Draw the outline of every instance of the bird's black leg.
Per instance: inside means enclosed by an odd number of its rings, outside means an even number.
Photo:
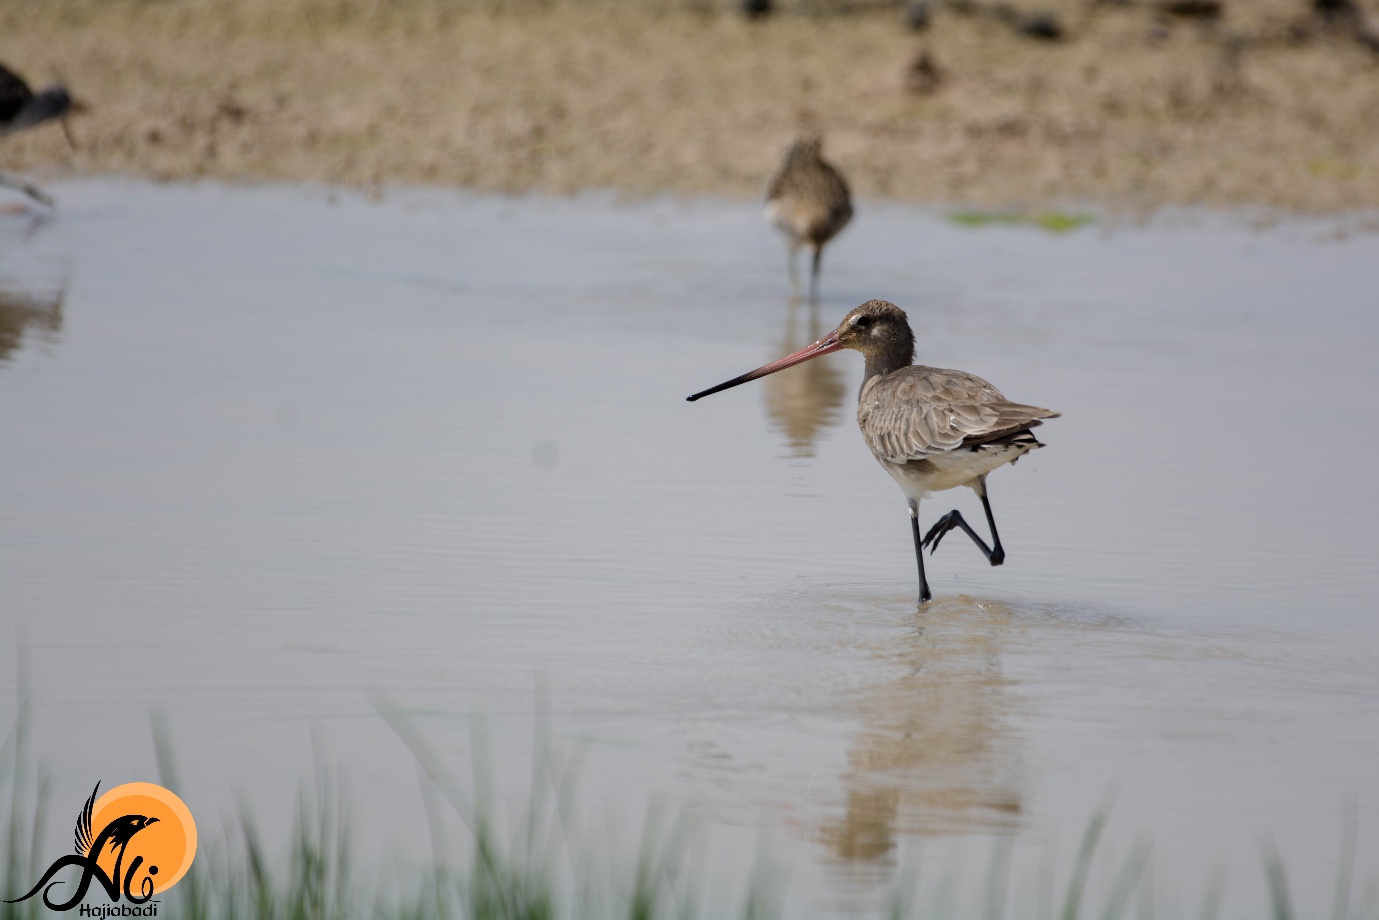
[[[990,546],[975,532],[956,509],[942,516],[923,539],[922,545],[929,547],[931,554],[936,550],[944,535],[954,529],[960,528],[968,535],[986,557],[992,566],[997,566],[1003,563],[1005,556],[996,527],[983,477],[977,490],[983,504],[994,545]]]
[[[926,577],[923,559],[923,542],[918,521],[918,510],[917,503],[912,501],[910,505],[911,522],[917,560],[920,595],[919,593],[919,602],[923,603],[931,600],[932,596]]]
[[[988,556],[991,565],[995,566],[1003,563],[1005,555],[999,536],[984,482],[983,487],[980,495],[992,538],[992,548]]]

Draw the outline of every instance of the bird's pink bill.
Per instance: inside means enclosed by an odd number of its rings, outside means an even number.
[[[841,350],[844,347],[840,344],[836,333],[831,333],[818,341],[787,356],[720,384],[687,397],[687,401],[695,401],[701,398],[777,372],[819,356]]]

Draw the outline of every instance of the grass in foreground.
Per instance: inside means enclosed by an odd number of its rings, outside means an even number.
[[[728,896],[708,882],[702,861],[705,830],[691,813],[649,808],[635,857],[622,859],[581,831],[574,801],[581,754],[557,750],[540,731],[525,812],[506,822],[493,806],[499,797],[481,757],[467,786],[460,782],[406,719],[381,707],[380,711],[415,757],[424,780],[422,792],[432,832],[433,861],[409,875],[380,865],[365,873],[352,854],[352,826],[346,781],[316,745],[315,769],[300,791],[291,838],[283,850],[268,850],[261,841],[247,801],[237,802],[237,814],[216,835],[204,826],[198,857],[187,877],[170,893],[162,915],[179,920],[350,920],[359,916],[391,920],[588,920],[724,917],[764,920],[784,916],[785,882],[765,846],[760,848],[743,890]],[[1110,813],[1109,801],[1091,816],[1067,879],[1043,881],[1059,903],[1016,904],[1010,894],[1012,840],[998,837],[971,912],[964,913],[953,878],[941,878],[923,888],[916,872],[904,871],[879,913],[896,920],[907,918],[1055,916],[1061,920],[1095,917],[1114,920],[1131,914],[1143,919],[1162,915],[1144,888],[1153,849],[1148,837],[1138,839],[1115,867],[1095,859]],[[47,774],[35,766],[29,751],[30,699],[21,691],[17,718],[0,751],[0,796],[4,809],[0,894],[10,899],[27,890],[61,847],[43,839],[49,801]],[[1262,842],[1263,872],[1274,920],[1295,918],[1284,866],[1271,840]],[[1371,915],[1351,910],[1357,823],[1353,819],[1346,826],[1331,918],[1338,920]],[[161,783],[176,791],[180,785],[167,726],[155,716],[153,732]],[[1223,870],[1212,877],[1198,903],[1201,920],[1219,917],[1227,881]],[[19,904],[0,904],[0,920],[33,920],[49,912],[35,899]],[[467,834],[462,859],[451,854],[449,822],[457,818]],[[1094,868],[1109,880],[1093,903],[1088,884]]]

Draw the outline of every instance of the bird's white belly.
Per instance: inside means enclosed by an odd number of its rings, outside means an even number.
[[[795,209],[790,202],[777,199],[767,203],[765,210],[767,221],[777,230],[791,240],[795,240],[803,237],[804,233],[797,225]]]
[[[768,202],[765,212],[768,222],[793,242],[802,243],[811,240],[821,243],[832,237],[842,226],[830,227],[832,216],[826,206],[792,196]]]
[[[964,448],[901,464],[880,460],[881,464],[898,484],[909,500],[919,501],[928,494],[966,485],[976,486],[978,478],[1003,465],[1014,461],[1037,445],[1033,443],[982,445],[975,449]]]

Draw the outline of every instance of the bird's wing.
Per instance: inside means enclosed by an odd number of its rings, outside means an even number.
[[[867,381],[859,400],[858,421],[865,441],[877,457],[897,464],[991,441],[1039,425],[1042,419],[1058,417],[1059,413],[1047,409],[1010,402],[993,386],[981,378],[961,371],[915,366]]]
[[[826,205],[827,213],[826,224],[816,231],[816,235],[823,234],[825,239],[830,238],[843,229],[851,219],[853,212],[849,188],[841,173],[826,162],[820,161],[818,165],[820,167],[816,180],[820,187],[819,199]]]
[[[23,79],[0,64],[0,126],[12,119],[33,97],[33,92]]]
[[[840,172],[829,163],[821,161],[820,164],[822,176],[822,181],[828,189],[830,198],[836,201],[850,205],[850,192],[847,182]]]
[[[93,807],[100,785],[99,780],[78,818],[75,828],[75,836],[76,852],[80,855],[84,856],[88,855],[94,840],[91,823]]]

